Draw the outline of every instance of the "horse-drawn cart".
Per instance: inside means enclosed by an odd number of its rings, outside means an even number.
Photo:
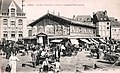
[[[103,59],[109,61],[111,63],[115,63],[117,60],[118,62],[118,60],[120,56],[120,55],[116,54],[112,54],[106,53],[105,52],[104,57]]]

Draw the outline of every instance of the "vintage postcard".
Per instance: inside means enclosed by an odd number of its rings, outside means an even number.
[[[0,73],[109,73],[119,73],[120,71],[120,0],[0,0]]]

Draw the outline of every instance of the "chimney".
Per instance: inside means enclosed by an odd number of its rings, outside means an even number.
[[[75,19],[75,15],[73,15],[73,19]]]
[[[47,13],[49,13],[49,10],[47,10]]]
[[[116,22],[118,19],[115,19]]]
[[[60,16],[60,13],[58,11],[58,16]]]
[[[55,15],[55,11],[53,11],[53,15]]]
[[[107,11],[105,9],[104,14],[107,15]]]
[[[95,13],[96,12],[93,12],[93,16]]]

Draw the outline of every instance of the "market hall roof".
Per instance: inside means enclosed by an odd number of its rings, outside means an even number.
[[[34,26],[41,21],[45,19],[49,19],[54,21],[57,22],[61,23],[62,24],[66,23],[72,25],[80,26],[85,27],[97,29],[96,28],[94,25],[90,25],[79,21],[68,18],[61,16],[54,15],[49,13],[48,13],[43,16],[39,18],[35,21],[29,24],[29,25],[33,27]]]
[[[17,13],[24,13],[16,3],[14,0],[0,0],[0,13],[8,13],[10,11],[8,10],[10,5],[12,2],[13,1],[17,9]]]

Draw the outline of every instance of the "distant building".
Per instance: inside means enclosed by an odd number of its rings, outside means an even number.
[[[97,29],[96,27],[96,32],[97,36],[99,36],[103,38],[110,38],[111,37],[110,28],[110,21],[107,15],[107,11],[106,10],[104,11],[99,11],[95,13],[93,13],[93,23],[96,25]]]
[[[96,37],[96,36],[95,32],[96,28],[94,25],[90,25],[86,23],[81,22],[76,20],[64,17],[59,15],[59,16],[47,13],[48,14],[46,14],[30,24],[28,24],[32,27],[37,27],[37,34],[42,33],[46,34],[48,37],[48,39],[63,38],[91,38]]]
[[[17,41],[17,40],[22,38],[23,37],[27,36],[27,33],[22,31],[25,31],[27,28],[27,23],[25,14],[16,3],[14,0],[0,0],[0,39],[5,38],[7,40],[13,40]]]
[[[75,18],[75,20],[85,23],[90,24],[88,25],[93,25],[92,20],[93,18],[89,15],[77,15]]]
[[[117,21],[118,20],[113,17],[109,17],[111,28],[111,38],[113,39],[120,40],[120,23]]]

